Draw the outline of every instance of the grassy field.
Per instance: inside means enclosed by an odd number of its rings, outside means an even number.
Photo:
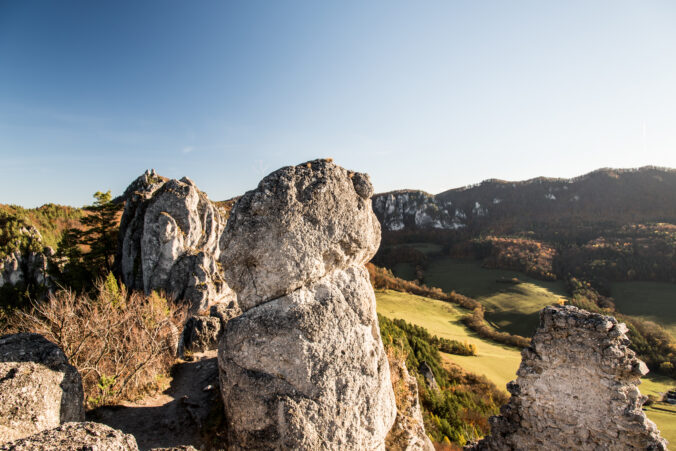
[[[653,282],[619,282],[611,284],[611,294],[615,301],[616,307],[619,312],[656,322],[666,328],[676,338],[676,284]]]
[[[406,262],[402,262],[396,264],[392,270],[394,274],[403,279],[408,280],[416,280],[415,271],[415,267],[413,264]]]
[[[487,308],[486,318],[496,329],[528,337],[533,333],[538,324],[539,318],[538,312],[545,306],[558,303],[560,299],[566,298],[565,288],[562,281],[546,282],[534,279],[515,271],[482,268],[479,261],[440,258],[432,261],[425,272],[425,283],[429,286],[439,287],[445,291],[454,291],[475,298]],[[399,275],[395,267],[393,273],[403,278],[408,274],[405,270]],[[522,283],[509,283],[509,281],[516,278]]]
[[[392,319],[399,318],[428,329],[433,335],[475,344],[478,352],[478,356],[456,356],[442,353],[443,358],[456,363],[468,371],[485,376],[503,390],[508,382],[516,378],[516,371],[521,361],[520,352],[514,348],[499,345],[482,339],[464,326],[460,320],[466,311],[446,302],[403,293],[387,290],[376,291],[377,307],[378,313]],[[648,417],[657,424],[663,436],[672,443],[676,444],[676,407],[661,403],[645,409]],[[643,379],[640,387],[642,394],[653,394],[658,396],[672,388],[676,388],[676,380],[661,376],[649,375]]]
[[[477,346],[477,356],[460,356],[443,354],[444,358],[451,360],[469,371],[486,376],[500,388],[504,390],[507,382],[515,378],[515,374],[520,362],[520,353],[517,349],[483,340],[461,322],[461,318],[468,312],[463,309],[457,308],[451,303],[398,292],[387,290],[376,292],[378,313],[392,319],[403,319],[409,322],[426,328],[431,333],[440,337],[471,343]]]
[[[432,243],[421,242],[419,243],[406,243],[405,246],[413,248],[427,255],[435,253],[441,252],[442,246],[438,244]]]

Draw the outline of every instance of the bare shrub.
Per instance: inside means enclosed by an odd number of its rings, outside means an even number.
[[[166,298],[153,292],[149,297],[136,292],[128,294],[123,286],[119,288],[113,277],[97,284],[98,294],[94,297],[74,294],[71,290],[61,290],[44,302],[35,304],[31,312],[17,312],[11,320],[14,330],[39,333],[60,346],[82,376],[87,407],[91,408],[102,405],[118,403],[123,400],[133,400],[160,388],[174,362],[179,328],[185,317],[186,309],[167,302]]]

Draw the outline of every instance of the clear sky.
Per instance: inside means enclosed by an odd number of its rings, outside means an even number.
[[[91,202],[93,191],[110,189],[116,195],[148,167],[168,177],[190,176],[214,200],[223,200],[255,187],[262,176],[280,167],[319,157],[333,157],[340,165],[370,174],[377,191],[416,187],[433,193],[491,178],[517,180],[539,176],[575,176],[600,167],[635,167],[649,164],[676,167],[676,1],[341,1],[64,1],[0,0],[0,202],[34,207],[49,202],[80,206]]]

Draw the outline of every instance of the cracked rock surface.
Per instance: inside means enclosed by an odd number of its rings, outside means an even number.
[[[243,314],[227,323],[219,349],[219,371],[228,429],[229,449],[342,449],[367,450],[384,449],[386,435],[394,422],[396,410],[388,363],[380,337],[375,308],[375,296],[363,264],[376,252],[380,238],[380,228],[371,208],[372,187],[366,175],[349,172],[327,160],[316,160],[302,165],[283,168],[267,176],[254,191],[246,193],[234,208],[223,239],[221,260],[228,283],[237,292]]]
[[[648,372],[647,368],[628,347],[627,327],[614,318],[585,311],[572,306],[549,306],[542,310],[538,329],[533,337],[531,346],[522,351],[522,362],[517,374],[518,378],[507,386],[512,396],[499,415],[491,418],[491,435],[468,448],[478,450],[506,450],[561,449],[592,450],[605,449],[618,450],[633,449],[666,450],[666,444],[653,422],[647,419],[641,408],[645,398],[639,392],[640,377]]]
[[[57,346],[40,335],[31,333],[20,333],[0,337],[0,443],[18,439],[58,426],[64,422],[84,420],[84,398],[81,378],[75,367],[71,366],[62,350]]]
[[[395,393],[399,393],[397,400],[397,415],[394,425],[389,432],[386,439],[386,450],[391,451],[435,451],[434,445],[426,433],[418,393],[418,386],[416,378],[409,374],[405,361],[398,359],[394,361],[390,360],[391,377]]]
[[[247,192],[234,207],[225,232],[222,237],[220,261],[225,271],[226,280],[237,293],[241,309],[247,310],[257,305],[290,293],[321,278],[335,270],[363,264],[376,252],[380,242],[380,226],[372,210],[370,197],[374,191],[367,175],[349,171],[325,160],[317,160],[301,165],[282,168],[264,178],[255,190]]]
[[[133,436],[99,423],[89,422],[69,422],[53,429],[46,430],[34,435],[8,443],[0,444],[0,450],[25,451],[51,451],[56,450],[79,451],[139,451]]]
[[[217,263],[220,252],[218,244],[226,222],[223,212],[200,191],[190,179],[170,180],[163,179],[153,172],[148,171],[131,184],[124,194],[125,208],[121,221],[119,234],[118,267],[122,280],[129,288],[143,290],[147,295],[154,290],[163,290],[175,301],[187,301],[192,312],[203,310],[213,303],[229,302],[235,299],[234,293],[224,281]]]

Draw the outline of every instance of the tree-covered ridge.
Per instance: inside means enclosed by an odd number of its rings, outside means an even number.
[[[37,208],[29,209],[14,205],[8,205],[0,204],[0,213],[13,218],[17,221],[21,221],[27,225],[35,227],[41,235],[43,244],[56,249],[58,243],[67,229],[79,226],[83,213],[82,209],[54,204],[49,203]],[[3,230],[7,230],[3,225]]]
[[[38,252],[43,249],[43,245],[39,235],[35,229],[31,227],[27,221],[15,215],[8,214],[0,210],[0,259],[17,252],[23,253],[34,252]]]
[[[470,214],[477,202],[488,209],[486,214],[472,218],[472,223],[485,230],[489,229],[498,234],[509,234],[525,230],[550,229],[572,230],[595,224],[618,226],[636,222],[676,222],[676,170],[648,166],[636,169],[601,169],[582,176],[570,179],[551,179],[542,177],[521,182],[511,182],[495,180],[488,180],[474,186],[449,190],[434,197],[439,202],[450,202]]]

